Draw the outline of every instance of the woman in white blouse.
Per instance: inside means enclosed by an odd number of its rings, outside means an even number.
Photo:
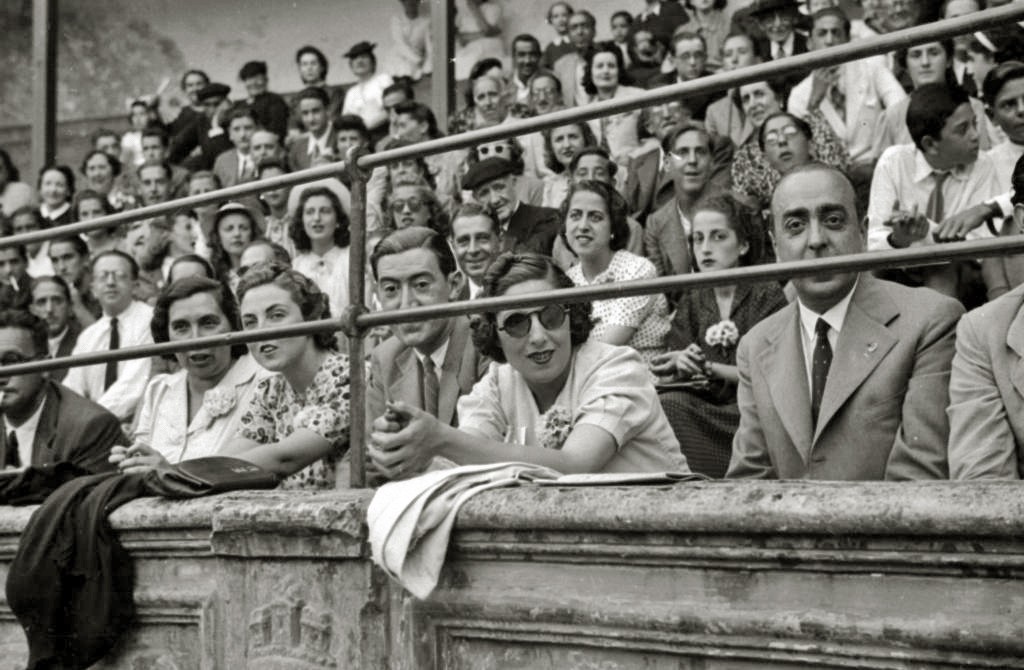
[[[629,85],[631,81],[625,71],[622,53],[613,42],[598,43],[588,56],[584,72],[582,84],[585,92],[590,96],[589,103],[639,95],[644,90]],[[608,149],[614,161],[624,167],[628,162],[630,152],[639,147],[639,128],[640,110],[633,110],[589,121],[590,126],[601,145]]]
[[[328,296],[331,313],[340,314],[349,303],[348,287],[349,273],[349,220],[338,196],[327,187],[313,187],[303,191],[290,228],[290,235],[298,255],[292,261],[293,268],[314,281],[320,290]]]
[[[110,461],[119,464],[122,471],[214,455],[239,431],[239,421],[257,383],[266,374],[246,352],[245,345],[223,346],[174,354],[181,369],[174,373],[155,375],[146,387],[137,416],[132,447],[114,447]],[[192,276],[175,281],[160,295],[154,309],[151,326],[154,342],[180,341],[241,330],[238,304],[230,290],[221,282],[204,277]]]

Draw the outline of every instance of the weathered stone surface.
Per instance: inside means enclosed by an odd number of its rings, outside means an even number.
[[[139,500],[115,512],[110,519],[137,561],[139,619],[110,658],[98,667],[149,670],[245,668],[517,669],[528,668],[880,668],[1024,667],[1024,593],[1023,488],[1014,484],[812,484],[800,482],[713,482],[670,487],[522,488],[482,493],[463,508],[439,588],[428,601],[415,601],[369,564],[364,516],[371,492],[341,491],[320,494],[255,492],[184,502]],[[24,667],[24,636],[9,610],[0,609],[0,670]],[[0,578],[32,509],[0,508]]]

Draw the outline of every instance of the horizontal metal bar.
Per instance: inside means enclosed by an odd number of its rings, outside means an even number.
[[[1011,3],[1003,6],[816,51],[713,75],[680,84],[662,87],[631,97],[606,101],[558,111],[545,115],[363,156],[357,161],[360,168],[369,169],[400,160],[438,154],[488,142],[540,131],[566,124],[607,116],[685,97],[722,91],[747,83],[769,79],[796,71],[820,68],[1000,25],[1024,19],[1024,3]],[[344,167],[343,161],[262,180],[74,224],[0,238],[0,248],[37,242],[172,213],[180,210],[337,175]]]
[[[229,187],[197,195],[180,198],[160,204],[147,206],[81,222],[0,238],[0,249],[68,236],[170,214],[212,203],[220,202],[262,192],[292,186],[330,177],[336,177],[345,170],[345,161],[340,161],[295,172]]]
[[[785,281],[796,277],[936,264],[944,261],[973,259],[1024,252],[1024,235],[903,249],[862,253],[826,258],[749,266],[723,271],[668,276],[650,279],[556,290],[540,293],[486,298],[400,310],[369,313],[358,316],[356,322],[360,329],[482,312],[524,308],[554,303],[572,303],[666,292],[671,292],[758,281]],[[168,354],[239,343],[246,343],[341,330],[340,319],[326,319],[287,326],[230,333],[178,342],[145,345],[108,352],[100,352],[0,367],[0,376],[26,373]]]
[[[841,45],[712,75],[682,83],[661,87],[636,95],[561,110],[544,115],[416,144],[411,146],[374,153],[360,158],[358,164],[364,168],[376,167],[395,161],[442,153],[582,121],[604,117],[686,97],[728,90],[744,84],[770,79],[796,71],[820,68],[997,26],[1024,19],[1024,4],[1012,3],[1004,6],[910,28],[879,36],[857,40]]]

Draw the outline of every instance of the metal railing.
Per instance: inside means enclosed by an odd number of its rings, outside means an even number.
[[[374,154],[352,154],[343,161],[65,226],[0,238],[0,248],[46,240],[169,214],[185,209],[334,176],[347,169],[352,182],[349,296],[365,296],[366,184],[371,169],[396,161],[432,155],[631,110],[692,95],[712,93],[802,70],[812,70],[1024,19],[1024,4],[1009,5],[805,54],[648,91],[632,97],[601,102]],[[0,374],[12,375],[165,354],[208,347],[343,330],[349,336],[349,355],[355,363],[350,369],[351,413],[352,486],[361,488],[365,482],[365,412],[366,399],[363,336],[368,329],[379,326],[518,307],[631,296],[756,281],[783,280],[825,272],[863,271],[1024,252],[1024,236],[1002,238],[749,267],[710,273],[669,276],[620,284],[573,288],[519,296],[506,296],[369,314],[363,305],[354,305],[337,318],[168,343],[156,344],[0,367]]]

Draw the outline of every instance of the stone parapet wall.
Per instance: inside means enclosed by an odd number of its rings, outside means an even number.
[[[140,670],[202,669],[427,668],[863,668],[1024,667],[1024,498],[1017,484],[845,484],[712,482],[668,487],[600,488],[523,488],[482,493],[463,508],[440,585],[430,600],[416,601],[370,566],[364,519],[371,492],[343,491],[321,494],[270,492],[233,494],[186,502],[143,499],[114,512],[110,520],[137,561],[138,623],[101,667]],[[24,636],[10,612],[0,607],[0,670],[25,667]],[[3,578],[31,509],[0,508],[0,574]]]

